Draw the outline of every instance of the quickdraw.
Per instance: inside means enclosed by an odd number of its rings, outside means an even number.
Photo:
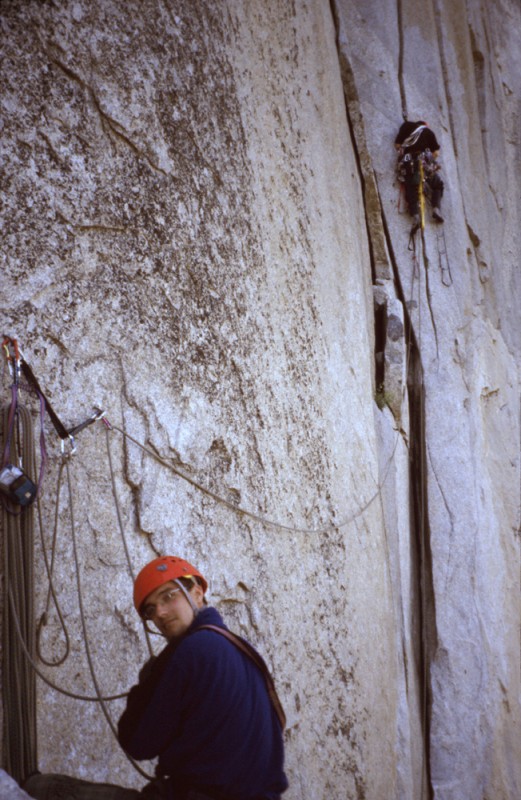
[[[47,460],[43,430],[43,406],[40,401],[41,431],[40,436],[41,452],[40,467],[38,479],[35,484],[34,470],[29,468],[26,463],[30,460],[32,453],[32,431],[29,435],[29,421],[27,412],[19,403],[19,394],[22,357],[16,341],[5,336],[2,345],[12,379],[10,406],[6,412],[6,416],[3,428],[4,445],[0,467],[0,499],[6,511],[11,514],[18,515],[35,500],[42,482]]]
[[[2,347],[12,380],[11,393],[11,401],[4,436],[5,441],[2,459],[0,466],[0,497],[6,509],[11,513],[20,513],[20,509],[33,503],[39,493],[48,459],[45,440],[44,425],[45,412],[47,412],[60,439],[62,456],[66,455],[66,444],[71,448],[67,455],[74,455],[76,450],[75,436],[81,431],[101,418],[107,424],[104,411],[96,406],[93,414],[84,421],[69,429],[63,424],[45,395],[32,369],[23,356],[16,339],[4,335]],[[22,464],[11,463],[11,452],[19,415],[19,392],[21,388],[31,391],[38,397],[40,408],[40,467],[37,483],[24,471]],[[22,375],[28,384],[20,383]]]

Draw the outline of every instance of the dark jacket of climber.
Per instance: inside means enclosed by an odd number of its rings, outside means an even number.
[[[168,642],[160,655],[149,660],[141,670],[138,684],[131,689],[126,708],[118,724],[119,741],[127,752],[136,759],[158,758],[157,773],[162,779],[166,797],[176,800],[195,798],[214,798],[218,800],[277,800],[288,786],[283,769],[282,711],[270,698],[266,675],[251,658],[256,657],[268,673],[263,661],[247,642],[238,641],[252,652],[242,650],[220,632],[227,630],[217,610],[205,605],[206,580],[195,568],[182,559],[169,556],[153,560],[140,572],[135,582],[134,595],[135,606],[142,618],[153,623]],[[207,625],[217,626],[218,631],[206,629]]]
[[[413,217],[415,222],[419,223],[419,205],[420,159],[430,194],[433,218],[436,222],[443,223],[440,207],[444,188],[444,184],[439,174],[440,165],[437,160],[439,154],[440,146],[433,132],[425,121],[420,120],[415,122],[406,121],[401,125],[395,140],[395,148],[399,151],[398,166],[398,179],[404,183],[406,199],[409,214]]]

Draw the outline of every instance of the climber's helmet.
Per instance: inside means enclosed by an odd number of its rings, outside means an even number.
[[[178,588],[186,598],[194,613],[197,614],[200,609],[199,603],[194,601],[192,594],[192,588],[198,586],[202,590],[198,593],[204,602],[204,594],[208,588],[208,583],[202,574],[192,565],[183,559],[173,556],[163,556],[148,563],[139,573],[135,581],[133,597],[135,607],[141,617],[145,620],[151,618],[150,612],[147,613],[147,607],[146,600],[161,587],[166,584],[172,584],[172,588]]]

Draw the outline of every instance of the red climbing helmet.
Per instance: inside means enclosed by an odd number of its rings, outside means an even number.
[[[133,599],[135,607],[139,614],[144,600],[156,589],[165,583],[184,577],[199,578],[204,592],[208,591],[208,583],[202,574],[188,562],[178,557],[172,556],[164,556],[155,559],[148,563],[139,573],[134,583]]]

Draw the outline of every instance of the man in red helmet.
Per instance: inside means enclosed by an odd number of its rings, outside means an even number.
[[[167,556],[152,560],[137,576],[134,587],[134,604],[145,624],[152,622],[168,642],[159,655],[148,660],[140,672],[138,684],[130,690],[125,711],[119,720],[118,737],[123,748],[135,759],[157,759],[157,779],[147,784],[141,792],[108,784],[96,784],[63,775],[34,775],[23,785],[28,794],[38,800],[60,800],[65,797],[77,800],[278,800],[288,785],[283,769],[283,739],[284,715],[270,675],[261,657],[248,642],[229,632],[217,610],[206,604],[207,581],[195,567],[179,557]]]
[[[229,633],[218,611],[205,603],[206,580],[196,568],[180,558],[165,556],[148,563],[136,578],[134,589],[135,607],[145,623],[152,622],[168,642],[160,655],[149,660],[140,672],[139,683],[131,689],[118,729],[120,744],[135,759],[157,759],[158,780],[148,790],[172,800],[277,800],[288,786],[283,767],[283,713],[266,666],[257,652],[244,640]]]
[[[134,586],[134,606],[144,621],[152,621],[161,633],[168,641],[181,638],[186,632],[204,604],[204,595],[208,587],[206,580],[197,569],[179,557],[167,556],[155,559],[144,567],[136,578]],[[185,602],[174,602],[184,597]]]

